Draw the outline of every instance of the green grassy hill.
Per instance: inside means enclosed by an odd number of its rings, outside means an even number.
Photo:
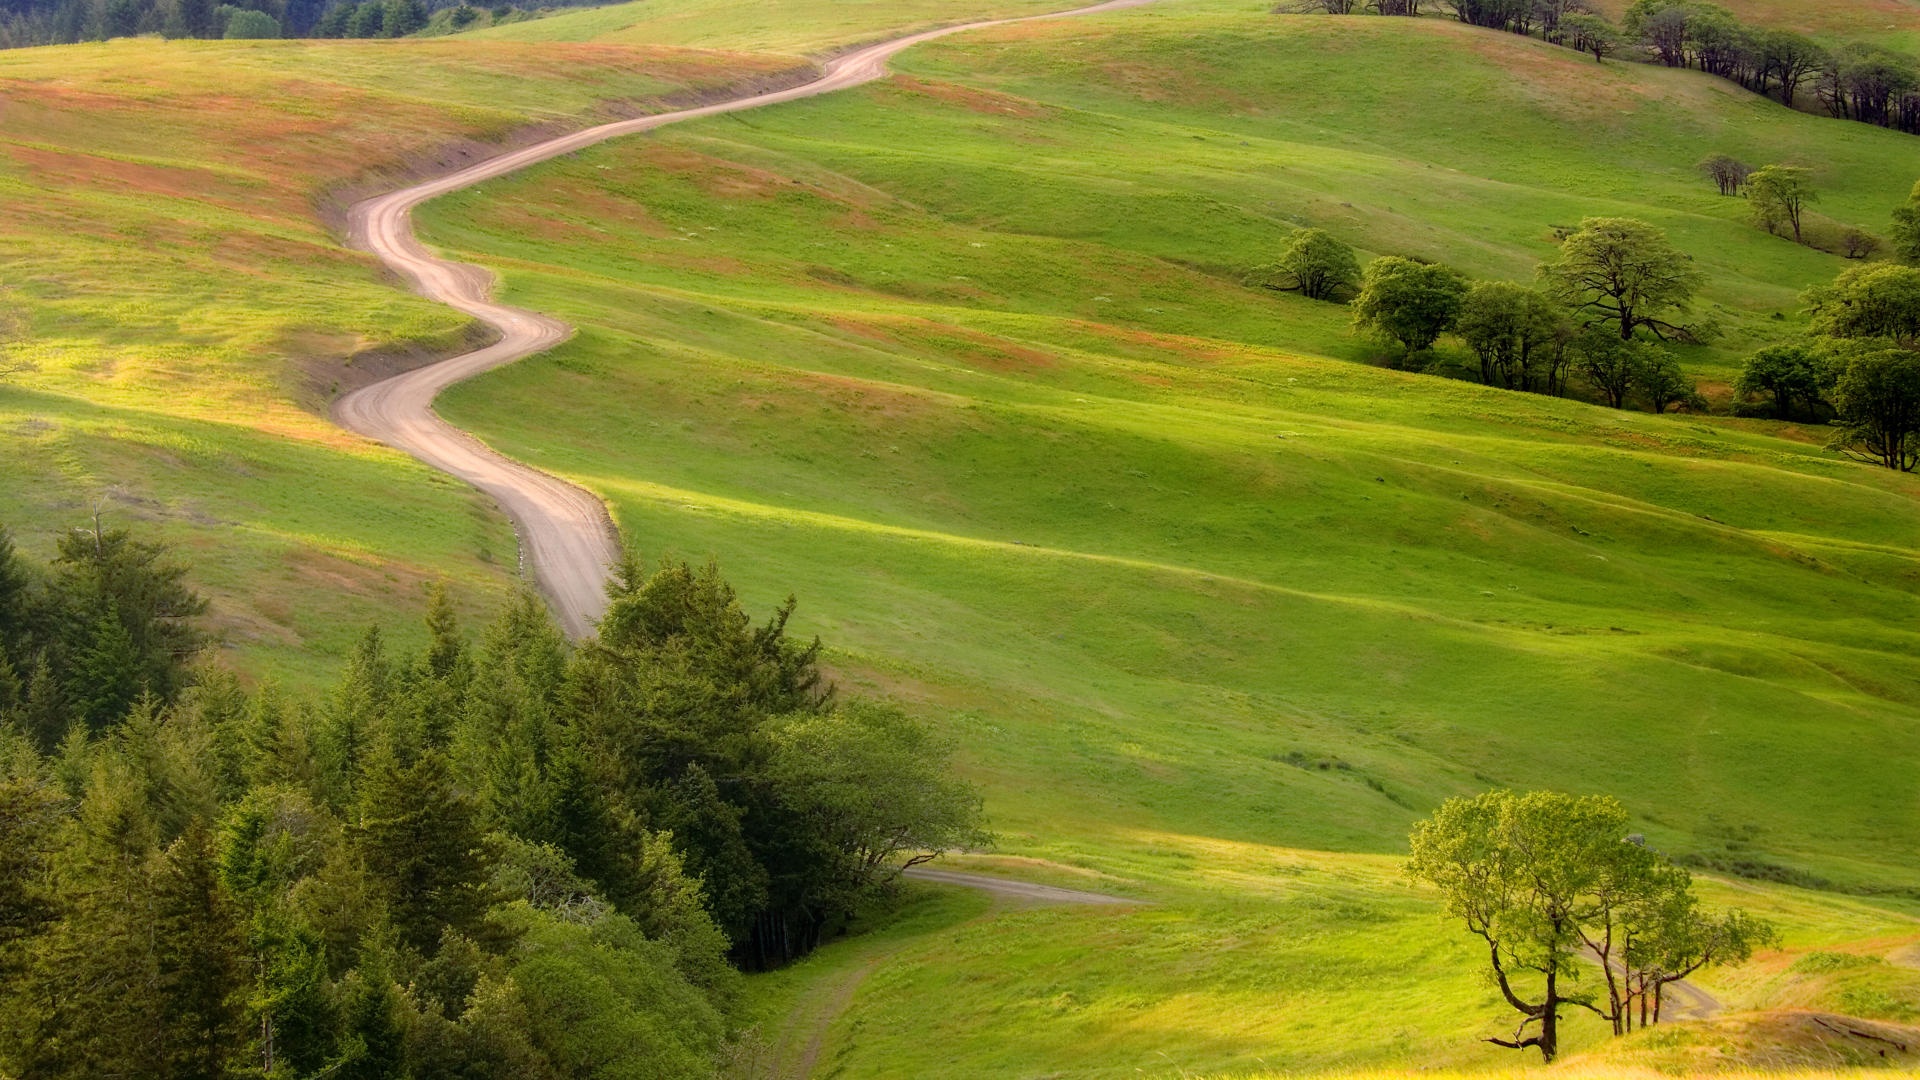
[[[1719,5],[1751,25],[1804,32],[1830,44],[1859,41],[1908,52],[1920,52],[1920,5],[1908,0],[1714,0]],[[1605,13],[1618,18],[1632,0],[1601,0],[1593,6]]]
[[[462,486],[341,432],[322,417],[331,390],[427,357],[466,338],[462,317],[393,288],[368,258],[346,251],[334,229],[344,197],[393,185],[400,177],[490,152],[487,144],[539,125],[574,124],[682,94],[795,72],[792,59],[608,45],[506,45],[471,42],[123,42],[0,52],[0,312],[19,319],[21,340],[9,352],[40,370],[0,381],[0,516],[29,551],[50,552],[55,531],[82,523],[96,509],[181,545],[216,604],[213,618],[245,670],[301,681],[325,673],[369,622],[412,623],[425,581],[444,577],[473,608],[503,596],[516,571],[513,532],[497,511]]]
[[[1692,171],[1706,151],[1815,166],[1829,218],[1881,228],[1917,168],[1909,137],[1793,113],[1697,74],[1613,64],[1439,20],[1281,18],[1242,0],[1165,0],[1152,10],[952,38],[903,56],[898,77],[859,91],[602,147],[422,210],[430,240],[503,271],[505,296],[580,324],[567,346],[449,394],[443,411],[502,449],[601,491],[642,551],[717,556],[757,609],[798,592],[801,628],[825,636],[843,682],[905,701],[958,740],[1002,842],[974,866],[1150,900],[1123,910],[1001,908],[973,895],[926,889],[882,927],[753,986],[775,1062],[842,1076],[1168,1075],[1513,1063],[1477,1039],[1511,1027],[1466,947],[1397,866],[1408,823],[1447,795],[1503,785],[1617,793],[1663,849],[1867,889],[1919,886],[1920,482],[1835,459],[1813,431],[1751,421],[1627,414],[1379,368],[1341,310],[1240,285],[1297,225],[1322,225],[1372,253],[1413,253],[1521,281],[1582,216],[1632,213],[1665,227],[1715,278],[1703,305],[1729,332],[1686,362],[1721,389],[1745,349],[1798,329],[1797,294],[1844,264],[1757,232]],[[512,581],[511,531],[470,492],[334,430],[317,415],[333,383],[457,340],[459,320],[396,290],[327,230],[335,193],[535,124],[559,125],[793,69],[795,56],[965,14],[908,3],[753,8],[648,0],[429,42],[209,44],[138,42],[0,54],[0,279],[29,317],[39,373],[0,386],[0,513],[33,549],[102,502],[187,547],[244,667],[298,681],[326,669],[358,626],[416,606],[416,582],[446,575],[480,608]],[[1800,966],[1816,952],[1900,957],[1920,935],[1915,902],[1719,880],[1711,899],[1762,910],[1789,928],[1788,949],[1707,981],[1732,1008],[1824,1008],[1900,1021],[1920,1007],[1920,974],[1890,961]]]
[[[470,31],[462,37],[498,41],[541,42],[599,42],[678,46],[707,49],[749,50],[776,54],[813,55],[895,35],[901,31],[986,18],[1036,14],[1060,10],[1061,5],[1040,0],[995,0],[960,6],[948,0],[637,0],[627,3],[560,12],[546,17]]]
[[[1011,27],[916,49],[893,80],[848,95],[702,124],[595,151],[427,208],[422,223],[434,242],[504,269],[508,297],[581,324],[565,348],[452,392],[443,411],[501,448],[602,491],[643,550],[714,555],[762,606],[793,589],[848,682],[914,702],[960,740],[1015,872],[1133,892],[1156,902],[1140,912],[982,911],[980,901],[932,900],[905,932],[855,944],[761,987],[775,1029],[809,1029],[837,1076],[1087,1074],[1506,1061],[1472,1039],[1505,1021],[1391,860],[1410,821],[1445,795],[1499,785],[1615,792],[1665,849],[1876,887],[1912,888],[1920,701],[1916,482],[1822,453],[1817,433],[1749,422],[1626,414],[1371,367],[1339,308],[1243,289],[1237,278],[1299,224],[1323,225],[1368,250],[1439,257],[1479,275],[1526,279],[1560,227],[1591,214],[1634,214],[1667,227],[1715,278],[1706,302],[1730,334],[1688,362],[1721,380],[1747,347],[1795,331],[1797,294],[1844,263],[1757,233],[1692,172],[1705,148],[1818,165],[1829,214],[1877,224],[1912,183],[1912,143],[1898,134],[1791,113],[1697,74],[1592,62],[1537,43],[1435,21],[1280,19],[1251,4],[1180,3],[1095,21]],[[1790,913],[1794,947],[1920,933],[1907,915],[1838,898],[1743,886],[1722,895]],[[1740,1006],[1774,1003],[1779,987],[1731,975],[1718,988]],[[829,992],[849,1008],[824,1020],[787,1002]],[[1914,989],[1887,968],[1884,1001],[1910,1001]]]

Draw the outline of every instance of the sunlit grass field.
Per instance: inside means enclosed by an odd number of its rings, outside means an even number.
[[[564,11],[537,19],[466,32],[462,37],[483,40],[527,42],[596,42],[678,46],[812,56],[895,35],[900,32],[980,19],[1054,12],[1073,5],[1042,0],[981,0],[965,4],[947,0],[638,0],[634,2]]]
[[[973,868],[1140,898],[1136,909],[1004,909],[977,895],[925,888],[874,929],[752,988],[778,1076],[811,1056],[819,1076],[1256,1075],[1419,1065],[1479,1072],[1516,1061],[1476,1040],[1513,1026],[1473,968],[1476,956],[1397,867],[1408,823],[1447,795],[1503,785],[1617,793],[1667,851],[1765,863],[1860,890],[1920,886],[1919,483],[1823,453],[1820,433],[1749,421],[1622,414],[1380,368],[1341,310],[1240,285],[1298,224],[1324,225],[1367,251],[1437,257],[1477,275],[1525,280],[1562,228],[1590,214],[1633,214],[1661,224],[1715,278],[1702,306],[1727,332],[1685,360],[1720,395],[1744,351],[1799,328],[1798,291],[1845,264],[1755,231],[1692,170],[1708,150],[1815,166],[1827,219],[1879,229],[1920,168],[1907,136],[1793,114],[1699,75],[1612,64],[1439,21],[1282,19],[1255,2],[1167,0],[1121,16],[968,35],[906,54],[895,79],[855,92],[607,146],[424,209],[429,239],[503,271],[505,296],[580,324],[568,346],[449,394],[443,411],[502,449],[600,491],[641,551],[717,557],[759,611],[797,592],[800,629],[824,635],[844,686],[906,702],[956,739],[1001,842]],[[34,552],[99,507],[185,546],[242,667],[299,683],[319,678],[362,625],[412,617],[423,581],[445,576],[476,615],[513,583],[514,538],[498,514],[460,486],[336,431],[320,415],[335,384],[460,340],[461,321],[394,288],[328,228],[341,199],[535,125],[571,125],[794,70],[797,57],[915,26],[1045,7],[887,3],[740,7],[652,0],[422,43],[137,43],[0,54],[0,282],[27,317],[37,373],[0,384],[0,515]],[[1806,1007],[1911,1022],[1920,1003],[1914,902],[1722,880],[1709,893],[1779,919],[1789,948],[1704,981],[1732,1008]],[[1574,1049],[1610,1053],[1581,1021]],[[1665,1068],[1675,1050],[1619,1060]]]
[[[215,603],[215,620],[241,668],[302,683],[325,674],[364,626],[377,621],[411,629],[426,580],[446,579],[475,614],[504,595],[516,576],[515,538],[502,516],[464,487],[342,433],[323,418],[326,401],[339,386],[466,341],[463,318],[395,288],[367,258],[345,250],[334,228],[342,200],[429,167],[488,152],[484,144],[540,124],[576,124],[750,79],[791,76],[791,59],[608,45],[506,45],[475,42],[140,42],[0,52],[0,309],[21,324],[9,355],[39,368],[0,382],[0,516],[27,550],[45,556],[56,534],[100,511],[109,525],[130,524],[179,544]]]
[[[1900,135],[1793,114],[1693,74],[1610,64],[1436,21],[1282,19],[1249,4],[1209,3],[971,34],[909,53],[893,80],[857,92],[612,145],[425,209],[431,240],[502,269],[509,298],[579,323],[580,336],[556,352],[453,391],[443,412],[502,448],[601,491],[643,551],[715,556],[762,608],[794,590],[849,686],[903,698],[943,724],[986,789],[1007,871],[1151,899],[1137,911],[983,911],[978,899],[937,898],[911,932],[857,941],[759,987],[775,1042],[833,1075],[1120,1075],[1512,1063],[1475,1039],[1512,1026],[1431,903],[1400,880],[1395,859],[1409,822],[1446,795],[1500,785],[1614,792],[1667,851],[1774,865],[1854,887],[1914,886],[1920,686],[1916,482],[1822,452],[1819,434],[1755,422],[1627,414],[1372,367],[1340,308],[1244,289],[1238,279],[1298,224],[1323,225],[1367,250],[1438,257],[1478,275],[1526,280],[1560,227],[1592,214],[1633,214],[1666,227],[1715,279],[1703,304],[1727,334],[1686,359],[1710,384],[1726,382],[1745,351],[1800,327],[1797,294],[1846,264],[1758,233],[1692,171],[1704,147],[1819,166],[1826,214],[1879,226],[1913,181],[1912,145]],[[1789,971],[1809,948],[1897,949],[1920,931],[1897,904],[1738,884],[1715,898],[1773,911],[1791,931],[1790,951],[1707,981],[1732,1007],[1842,1007],[1842,978]],[[1849,1001],[1881,1019],[1912,1018],[1914,973],[1883,963]]]

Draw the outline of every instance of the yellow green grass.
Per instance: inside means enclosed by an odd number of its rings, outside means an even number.
[[[1705,303],[1729,334],[1687,362],[1723,383],[1745,349],[1803,325],[1795,297],[1845,264],[1757,233],[1692,172],[1703,148],[1819,164],[1829,213],[1877,222],[1912,183],[1912,144],[1897,134],[1790,113],[1696,74],[1591,63],[1548,46],[1431,21],[1280,19],[1252,4],[1178,3],[1095,21],[1010,27],[917,49],[883,85],[601,149],[427,208],[421,223],[434,242],[503,269],[509,298],[578,322],[581,334],[555,353],[453,391],[442,411],[502,448],[599,490],[643,550],[716,555],[758,606],[795,591],[849,686],[906,699],[945,725],[986,790],[1007,871],[1151,899],[1139,910],[993,909],[949,895],[898,937],[851,943],[760,987],[777,1044],[815,1021],[794,1002],[858,981],[818,1042],[820,1075],[1167,1075],[1431,1065],[1494,1069],[1511,1059],[1475,1040],[1512,1024],[1473,971],[1473,953],[1396,870],[1407,823],[1444,796],[1500,784],[1616,793],[1661,848],[1873,888],[1912,888],[1919,695],[1915,479],[1839,461],[1809,432],[1751,422],[1625,414],[1354,364],[1378,351],[1350,334],[1340,309],[1243,289],[1237,279],[1298,224],[1324,225],[1367,250],[1438,257],[1479,275],[1525,278],[1561,227],[1594,213],[1643,216],[1669,230],[1715,278]],[[1733,883],[1715,895],[1775,913],[1792,931],[1787,952],[1707,981],[1734,1008],[1865,1004],[1894,1021],[1916,992],[1895,964],[1850,998],[1841,976],[1788,971],[1809,950],[1902,948],[1920,929],[1895,903]]]
[[[1322,224],[1368,250],[1440,257],[1480,276],[1525,277],[1561,227],[1592,213],[1633,213],[1665,226],[1716,278],[1705,304],[1730,333],[1687,363],[1721,385],[1744,348],[1800,326],[1795,296],[1842,264],[1754,231],[1691,171],[1704,149],[1816,165],[1832,218],[1878,226],[1912,181],[1912,142],[1892,133],[1792,114],[1696,74],[1590,63],[1551,47],[1431,21],[1279,19],[1254,3],[1172,1],[1119,17],[974,34],[904,56],[900,77],[858,92],[608,146],[425,209],[431,239],[504,271],[506,296],[581,324],[567,347],[452,393],[444,411],[507,451],[599,490],[643,550],[717,555],[757,608],[796,591],[848,687],[906,700],[958,739],[1002,840],[976,867],[1150,900],[1125,910],[999,909],[974,895],[927,889],[890,925],[754,987],[770,1042],[789,1045],[797,999],[845,985],[844,1008],[797,1010],[823,1075],[1218,1075],[1427,1066],[1498,1070],[1514,1059],[1476,1040],[1512,1026],[1427,895],[1404,883],[1395,858],[1409,821],[1444,796],[1497,784],[1618,793],[1666,850],[1774,865],[1857,888],[1913,888],[1920,728],[1915,481],[1839,461],[1811,433],[1751,422],[1629,415],[1374,368],[1338,308],[1243,289],[1238,278],[1300,224]],[[325,228],[326,194],[446,145],[711,88],[741,60],[659,43],[785,53],[746,62],[772,76],[801,54],[965,13],[902,5],[795,8],[790,22],[676,2],[579,13],[426,43],[121,44],[0,55],[0,272],[31,320],[40,373],[0,388],[0,512],[34,549],[102,501],[187,545],[253,670],[310,678],[358,625],[414,606],[412,582],[447,574],[476,608],[511,582],[511,533],[459,486],[337,433],[316,416],[342,355],[442,348],[463,332],[458,319],[396,291]],[[1765,911],[1789,927],[1788,950],[1706,981],[1732,1007],[1841,1009],[1896,1021],[1913,1004],[1911,903],[1726,881],[1712,897]]]
[[[464,318],[398,290],[367,258],[345,250],[330,220],[344,191],[393,184],[411,168],[458,160],[531,125],[582,123],[661,100],[794,71],[793,60],[628,46],[491,44],[475,42],[163,42],[146,40],[0,53],[0,302],[20,319],[22,338],[8,353],[39,368],[0,383],[0,516],[28,550],[46,555],[55,533],[99,512],[180,544],[216,603],[215,620],[242,667],[301,681],[327,671],[360,627],[375,621],[410,624],[425,580],[445,577],[474,609],[501,595],[517,574],[514,537],[499,513],[466,489],[398,456],[344,435],[322,416],[330,392],[343,383],[465,341]]]
[[[682,46],[706,49],[747,50],[777,54],[813,55],[895,35],[899,32],[986,18],[1035,14],[1060,10],[1063,5],[1042,0],[983,0],[969,5],[948,0],[639,0],[632,2],[558,13],[548,17],[471,31],[462,36],[482,40],[528,42],[598,42]]]

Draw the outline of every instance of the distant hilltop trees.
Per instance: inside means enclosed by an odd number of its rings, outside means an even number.
[[[1290,0],[1276,9],[1283,12],[1404,16],[1451,14],[1462,23],[1529,36],[1591,54],[1600,62],[1611,56],[1698,70],[1724,78],[1793,107],[1920,134],[1920,66],[1906,56],[1880,47],[1856,43],[1829,49],[1799,33],[1746,25],[1723,7],[1694,0],[1634,0],[1617,25],[1580,0]]]
[[[395,38],[427,31],[446,32],[526,18],[532,13],[510,4],[479,7],[439,0],[239,0],[238,4],[207,0],[0,0],[0,48],[69,43],[153,34],[176,39]],[[544,6],[569,6],[562,0]]]
[[[1445,374],[1461,371],[1459,359],[1429,354],[1448,335],[1471,352],[1478,368],[1465,367],[1466,376],[1503,389],[1562,396],[1577,388],[1616,410],[1637,403],[1656,413],[1709,407],[1669,346],[1706,343],[1718,333],[1711,320],[1684,321],[1707,276],[1656,227],[1632,218],[1593,218],[1563,236],[1558,257],[1538,267],[1534,284],[1472,280],[1450,267],[1397,255],[1384,255],[1361,268],[1354,249],[1322,228],[1298,230],[1275,262],[1248,270],[1246,284],[1350,305],[1356,330],[1393,349],[1394,366]],[[1761,349],[1747,359],[1734,385],[1734,413],[1827,425],[1828,448],[1863,462],[1905,472],[1920,470],[1920,184],[1894,213],[1890,248],[1898,262],[1871,262],[1843,272],[1832,284],[1809,289],[1803,297],[1812,319],[1808,335]],[[1754,171],[1722,154],[1703,162],[1702,171],[1725,194],[1746,193],[1756,227],[1811,245],[1806,208],[1817,199],[1806,169],[1772,165]],[[1846,257],[1858,260],[1888,244],[1853,226],[1841,236]]]

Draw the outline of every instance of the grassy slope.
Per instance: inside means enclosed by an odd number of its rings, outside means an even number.
[[[500,41],[539,42],[610,42],[743,50],[790,54],[815,54],[894,35],[900,30],[994,17],[1056,11],[1063,5],[1045,0],[994,0],[963,6],[948,0],[639,0],[635,2],[565,12],[539,19],[468,32],[464,37]]]
[[[1546,47],[1444,24],[1278,19],[1214,3],[972,36],[911,53],[904,76],[861,92],[604,148],[425,211],[430,236],[505,269],[510,296],[582,324],[564,349],[454,392],[445,411],[500,446],[607,493],[626,532],[646,549],[715,554],[758,604],[794,588],[851,681],[920,702],[959,738],[1019,872],[1140,892],[1158,902],[1143,912],[1034,911],[970,920],[905,942],[861,984],[824,1046],[844,1076],[1250,1068],[1505,1060],[1473,1044],[1462,1015],[1503,1022],[1455,939],[1431,940],[1431,905],[1399,883],[1390,857],[1412,816],[1444,795],[1502,782],[1620,793],[1663,846],[1783,860],[1841,880],[1914,882],[1917,719],[1915,481],[1832,460],[1789,430],[1608,412],[1318,358],[1364,355],[1335,309],[1244,291],[1232,279],[1298,221],[1325,224],[1369,247],[1441,256],[1482,274],[1525,275],[1555,226],[1592,212],[1633,212],[1667,225],[1719,278],[1710,300],[1740,336],[1756,339],[1839,262],[1756,235],[1689,173],[1704,140],[1757,158],[1792,151],[1828,165],[1829,206],[1863,216],[1893,203],[1910,182],[1910,144],[1886,132],[1794,115],[1685,73],[1590,65]],[[1798,946],[1916,934],[1910,918],[1865,905],[1743,886],[1741,902],[1785,912]],[[1781,996],[1744,973],[1720,987],[1737,1004]],[[1710,373],[1735,356],[1726,348],[1693,357]]]
[[[514,575],[515,541],[502,517],[465,489],[399,457],[344,436],[317,414],[342,357],[446,348],[460,339],[461,317],[394,289],[364,257],[345,251],[317,214],[323,193],[459,143],[497,139],[535,122],[565,122],[731,81],[740,70],[770,73],[793,66],[785,59],[615,46],[527,46],[445,42],[209,43],[124,42],[0,53],[0,298],[24,319],[24,340],[12,350],[41,369],[0,386],[0,516],[30,549],[46,554],[54,532],[103,507],[110,521],[142,520],[185,548],[243,667],[301,680],[328,670],[354,632],[371,621],[411,620],[423,579],[449,577],[472,600],[498,595]]]
[[[1828,43],[1863,42],[1910,52],[1920,52],[1920,5],[1910,0],[1715,0],[1721,6],[1749,24],[1762,27],[1787,29],[1808,34]],[[1630,5],[1631,0],[1599,0],[1595,7],[1616,18]]]

